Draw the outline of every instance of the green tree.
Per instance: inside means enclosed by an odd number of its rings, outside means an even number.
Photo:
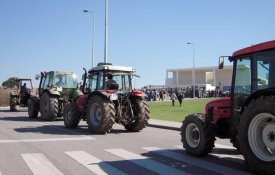
[[[11,88],[15,86],[15,84],[18,88],[19,87],[19,83],[15,80],[19,79],[16,77],[12,77],[2,83],[2,86],[7,86],[5,87]]]

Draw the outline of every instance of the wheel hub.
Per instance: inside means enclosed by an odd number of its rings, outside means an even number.
[[[193,130],[192,133],[192,138],[196,140],[200,139],[199,138],[199,132],[197,130]]]
[[[189,146],[193,148],[195,148],[199,145],[200,141],[200,133],[198,127],[195,125],[197,124],[191,123],[187,125],[185,134],[186,140]]]
[[[270,149],[273,150],[275,150],[275,124],[273,123],[269,123],[271,124],[266,124],[268,125],[264,126],[262,134],[264,144]]]
[[[251,121],[248,130],[248,139],[250,147],[255,156],[264,161],[270,162],[275,160],[275,116],[269,113],[260,113],[254,117]]]

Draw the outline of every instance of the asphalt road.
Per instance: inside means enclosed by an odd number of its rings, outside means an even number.
[[[69,129],[65,128],[62,120],[51,122],[47,122],[43,121],[39,118],[35,119],[29,119],[25,108],[15,112],[10,112],[5,108],[0,108],[0,175],[24,175],[35,174],[39,175],[64,174],[68,175],[105,174],[129,174],[133,175],[150,174],[179,174],[183,175],[187,174],[206,175],[225,174],[229,175],[236,174],[240,175],[245,174],[250,174],[249,168],[245,166],[242,156],[229,144],[228,140],[217,140],[216,147],[211,155],[201,158],[197,158],[187,155],[182,147],[179,131],[148,127],[142,131],[137,133],[133,133],[127,132],[121,125],[114,125],[112,132],[105,135],[97,135],[91,134],[88,130],[86,122],[82,121],[79,128],[75,129]]]

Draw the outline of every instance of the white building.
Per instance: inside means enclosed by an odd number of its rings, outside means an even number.
[[[233,66],[224,66],[223,70],[216,67],[199,67],[195,68],[195,85],[199,87],[200,88],[206,88],[206,90],[210,90],[215,88],[218,87],[218,88],[226,90],[230,88],[232,76]],[[166,72],[166,76],[165,83],[166,87],[171,88],[181,88],[192,87],[192,72],[193,68],[185,68],[183,69],[167,69]]]

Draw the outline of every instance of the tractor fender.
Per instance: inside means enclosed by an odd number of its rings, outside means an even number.
[[[42,93],[42,94],[46,92],[50,94],[51,95],[60,97],[60,93],[56,90],[52,89],[47,89],[48,90],[44,90]]]
[[[79,109],[83,108],[87,105],[88,101],[88,95],[86,94],[85,94],[78,96],[76,99],[76,103]]]
[[[76,100],[78,97],[83,95],[83,93],[79,90],[77,89],[73,91],[70,97],[74,100]]]
[[[139,91],[135,90],[131,92],[130,95],[130,96],[139,97],[145,97],[145,94],[141,91]]]
[[[110,99],[108,98],[112,95],[104,91],[94,91],[90,93],[88,97],[88,99],[93,98],[93,96],[97,95],[103,97],[101,98]]]
[[[244,102],[241,109],[241,115],[243,111],[245,106],[248,106],[252,100],[257,98],[261,96],[267,96],[274,95],[275,97],[275,88],[268,88],[266,89],[258,90],[249,95],[249,96]]]

